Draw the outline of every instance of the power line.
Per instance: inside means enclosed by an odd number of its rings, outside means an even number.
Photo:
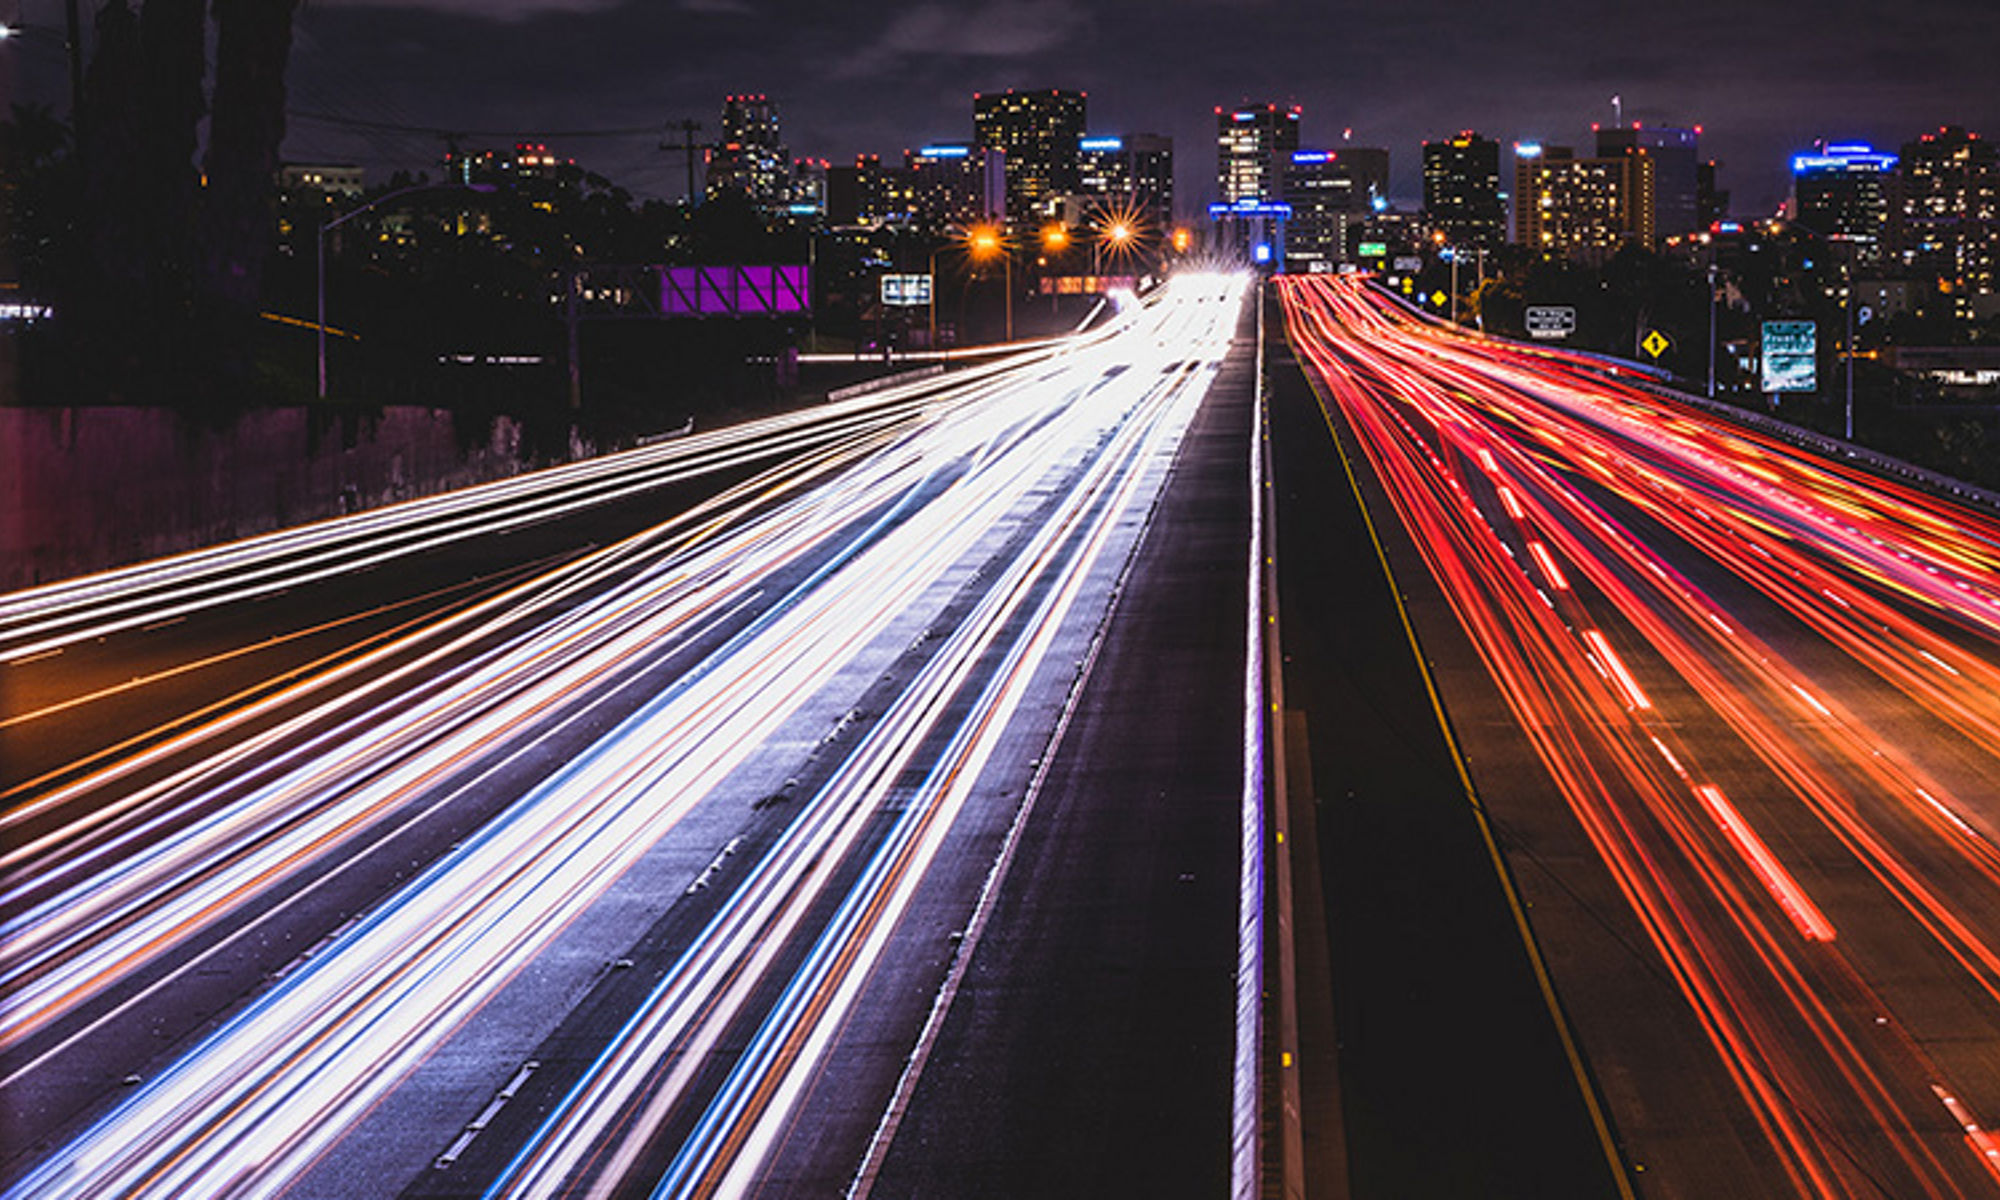
[[[361,130],[427,135],[442,138],[531,138],[549,140],[562,140],[646,136],[659,136],[665,127],[664,123],[648,126],[607,129],[538,131],[532,130],[486,130],[436,127],[380,121],[322,113],[288,110],[288,118]]]

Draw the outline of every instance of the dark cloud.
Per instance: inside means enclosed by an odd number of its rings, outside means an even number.
[[[1704,125],[1703,150],[1718,157],[1743,213],[1770,208],[1787,191],[1786,158],[1818,137],[1864,138],[1892,146],[1948,121],[2000,136],[2000,4],[1992,0],[1526,0],[1477,6],[1458,0],[1333,0],[882,0],[866,5],[807,0],[305,0],[291,70],[295,108],[385,123],[500,133],[599,130],[699,119],[713,130],[723,94],[759,90],[776,98],[793,152],[838,160],[969,134],[972,92],[1058,86],[1086,89],[1096,129],[1174,135],[1182,194],[1192,207],[1214,188],[1214,107],[1256,98],[1301,104],[1307,141],[1329,145],[1351,126],[1355,143],[1389,147],[1398,196],[1417,199],[1419,142],[1470,127],[1497,138],[1588,145],[1590,122],[1611,120],[1610,95],[1622,94],[1628,118]],[[442,140],[297,121],[286,149],[291,156],[357,159],[381,169],[435,164]],[[568,140],[554,147],[646,194],[678,195],[683,169],[655,135]],[[59,55],[23,63],[21,84],[47,102],[64,107]],[[60,0],[21,0],[24,20],[60,26]]]
[[[855,78],[898,68],[911,60],[962,59],[1026,59],[1059,52],[1090,24],[1087,12],[1063,0],[993,0],[982,4],[920,4],[892,17],[881,36],[835,66],[830,73],[835,78]]]
[[[425,11],[459,17],[512,23],[553,14],[571,15],[592,13],[618,7],[624,0],[313,0],[315,6],[324,8],[391,9]]]

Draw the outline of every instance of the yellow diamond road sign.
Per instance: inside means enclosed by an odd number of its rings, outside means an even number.
[[[1650,331],[1640,346],[1649,356],[1657,360],[1672,346],[1670,340],[1658,330]]]
[[[1441,307],[1445,304],[1447,297],[1445,293],[1440,290],[1433,293],[1431,299],[1434,305]]]

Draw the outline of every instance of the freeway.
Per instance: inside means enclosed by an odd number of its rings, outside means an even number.
[[[2000,1188],[2000,901],[2000,573],[2000,520],[1740,428],[1575,355],[1484,339],[1417,318],[1357,280],[1283,280],[1287,331],[1365,488],[1386,501],[1374,515],[1482,807],[1504,849],[1551,979],[1549,1002],[1577,1044],[1577,1086],[1602,1106],[1630,1187],[1649,1195],[1992,1196]]]
[[[202,661],[262,655],[272,597],[323,592],[366,566],[395,575],[473,540],[699,478],[723,479],[683,513],[597,547],[515,563],[467,589],[408,587],[394,603],[354,602],[375,623],[336,653],[311,658],[295,647],[157,731],[99,734],[100,744],[10,779],[0,894],[0,1101],[9,1129],[8,1195],[748,1195],[766,1187],[768,1163],[803,1140],[827,1147],[810,1191],[845,1185],[898,1076],[1006,827],[1031,784],[1177,447],[1227,352],[1244,288],[1237,278],[1187,276],[1102,331],[983,368],[742,433],[712,436],[0,600],[0,669],[45,674],[8,684],[11,725],[71,719],[121,686],[62,672],[65,657],[115,656],[130,640],[199,628]],[[227,633],[244,612],[253,639],[230,648]]]

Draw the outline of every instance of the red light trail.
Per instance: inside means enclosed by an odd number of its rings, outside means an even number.
[[[2000,520],[1745,429],[1617,377],[1583,357],[1491,340],[1422,321],[1354,279],[1281,279],[1289,335],[1328,409],[1345,424],[1568,809],[1585,832],[1741,1096],[1790,1190],[1811,1196],[1993,1196],[1995,1154],[1977,1115],[2000,1112],[2000,1086],[1986,1056],[2000,1034],[2000,808],[1989,781],[2000,776]],[[1941,986],[1972,997],[1945,1031],[1924,1014]]]

